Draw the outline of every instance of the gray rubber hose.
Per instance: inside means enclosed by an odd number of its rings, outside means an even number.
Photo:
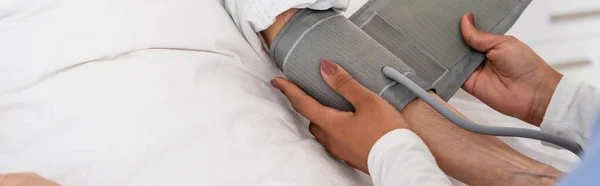
[[[390,67],[384,67],[382,70],[384,75],[390,79],[402,84],[433,108],[446,118],[458,126],[466,130],[479,134],[496,136],[519,137],[539,140],[554,144],[564,148],[580,156],[582,149],[578,144],[572,141],[553,135],[530,129],[517,128],[511,127],[498,127],[486,126],[474,123],[464,119],[447,107],[405,76],[405,75]]]

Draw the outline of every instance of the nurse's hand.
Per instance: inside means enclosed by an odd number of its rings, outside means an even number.
[[[17,173],[13,174],[8,174],[4,175],[0,174],[0,186],[59,186],[59,185],[34,173]]]
[[[282,91],[288,99],[296,111],[311,121],[309,129],[318,141],[335,157],[344,160],[348,164],[368,174],[368,168],[367,161],[369,153],[376,141],[385,134],[393,130],[398,129],[408,128],[402,115],[391,105],[379,96],[360,84],[354,79],[342,68],[328,60],[323,60],[321,67],[321,73],[328,85],[345,98],[355,107],[356,112],[345,112],[324,106],[308,95],[298,87],[292,83],[282,78],[273,79],[271,83],[274,87]]]
[[[507,115],[515,117],[534,125],[540,126],[552,96],[557,86],[563,75],[555,70],[549,65],[528,46],[514,37],[510,36],[498,35],[492,34],[477,30],[473,25],[474,21],[473,13],[469,13],[462,17],[461,26],[463,37],[466,43],[476,50],[481,52],[485,52],[488,60],[474,72],[463,85],[463,89],[494,109]]]

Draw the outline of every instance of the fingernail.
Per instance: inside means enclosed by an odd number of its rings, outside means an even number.
[[[475,21],[474,19],[474,15],[473,12],[469,12],[467,16],[468,19],[471,24],[474,25]]]
[[[278,81],[276,79],[272,79],[270,82],[273,87],[280,90],[280,86]]]
[[[321,70],[325,72],[325,74],[332,75],[336,73],[338,69],[338,66],[331,61],[327,59],[323,59],[321,65]]]

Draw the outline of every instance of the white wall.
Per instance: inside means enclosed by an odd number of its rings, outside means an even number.
[[[583,80],[589,83],[600,87],[600,1],[596,0],[534,0],[508,34],[513,35],[527,43],[549,63],[568,76]]]

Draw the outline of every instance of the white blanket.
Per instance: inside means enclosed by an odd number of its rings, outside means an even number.
[[[284,97],[267,83],[269,79],[281,75],[274,66],[251,48],[217,0],[56,0],[2,0],[0,4],[0,173],[21,172],[35,172],[65,185],[259,185],[369,185],[369,180],[364,175],[331,158],[307,131],[307,122],[292,111]],[[477,117],[491,112],[469,109],[478,107],[470,102],[452,101],[466,114],[478,122],[499,123],[486,117]],[[554,165],[568,167],[568,161],[557,161],[558,153],[543,155],[541,151],[525,150],[527,154]],[[511,139],[519,149],[529,149],[517,139]],[[537,148],[539,143],[529,142]]]

